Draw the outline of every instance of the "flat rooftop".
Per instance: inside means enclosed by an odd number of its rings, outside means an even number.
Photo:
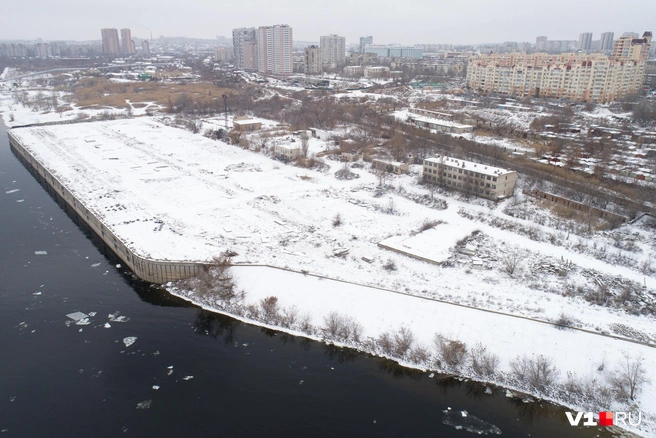
[[[499,168],[469,161],[457,159],[445,156],[444,157],[437,155],[436,156],[424,159],[424,162],[430,162],[439,164],[443,164],[447,166],[456,167],[487,175],[496,176],[508,174],[515,171],[512,171],[507,169]]]

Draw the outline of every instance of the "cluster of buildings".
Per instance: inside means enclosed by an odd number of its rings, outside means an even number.
[[[470,58],[467,70],[467,87],[480,92],[522,97],[526,96],[535,97],[560,98],[579,101],[608,102],[641,91],[646,75],[646,66],[652,39],[652,32],[645,32],[642,37],[626,35],[615,41],[611,55],[599,53],[567,53],[555,55],[542,52],[533,54],[519,53],[480,55]],[[582,39],[583,44],[587,41],[587,37]]]
[[[105,55],[131,55],[136,53],[135,44],[132,39],[131,30],[126,28],[120,30],[120,40],[119,37],[119,31],[115,28],[107,28],[101,29],[102,43],[102,53]],[[148,40],[142,40],[142,51],[143,55],[150,55],[150,44]]]
[[[0,57],[17,58],[26,58],[31,56],[42,59],[60,56],[60,48],[58,44],[54,43],[46,43],[41,42],[31,45],[20,43],[0,44]]]

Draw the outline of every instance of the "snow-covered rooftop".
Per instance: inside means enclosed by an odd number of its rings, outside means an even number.
[[[469,161],[457,159],[438,155],[433,156],[435,157],[427,158],[423,162],[430,162],[470,170],[486,175],[497,176],[508,174],[515,171],[484,165],[480,163],[476,163]]]

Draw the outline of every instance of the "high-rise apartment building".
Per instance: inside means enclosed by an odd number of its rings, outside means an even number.
[[[600,46],[600,50],[603,51],[609,51],[613,49],[614,32],[605,32],[601,34]]]
[[[367,45],[369,45],[373,44],[373,37],[371,36],[368,36],[364,37],[360,37],[360,42],[359,49],[360,53],[365,53],[365,49]]]
[[[653,33],[648,31],[643,34],[642,38],[640,38],[628,35],[624,35],[617,40],[615,42],[612,55],[614,59],[621,60],[629,59],[634,60],[641,60],[646,62],[648,58]]]
[[[547,36],[538,36],[536,39],[536,51],[546,51],[547,49],[547,43],[548,39]]]
[[[150,56],[150,44],[148,40],[143,40],[142,43],[142,56]]]
[[[257,41],[244,41],[242,49],[242,59],[243,69],[249,71],[258,71],[258,60],[259,54]]]
[[[103,54],[117,54],[120,52],[120,48],[118,30],[114,28],[107,28],[105,29],[101,29],[102,43]]]
[[[308,74],[321,74],[323,71],[322,53],[322,49],[313,44],[305,49],[305,72]]]
[[[322,53],[322,59],[323,63],[331,68],[335,68],[345,64],[346,48],[346,41],[345,37],[340,36],[333,34],[326,36],[320,36],[320,46]]]
[[[258,59],[257,65],[259,72],[275,75],[288,75],[293,73],[293,36],[292,29],[289,25],[260,26],[256,32]]]
[[[256,42],[256,28],[240,28],[233,30],[233,50],[234,64],[237,69],[246,69],[245,64],[245,58],[244,54],[245,44],[248,42]],[[252,61],[250,70],[256,70],[258,67],[252,68]],[[252,53],[252,46],[251,51]]]
[[[132,40],[131,31],[130,29],[125,28],[121,30],[121,48],[122,48],[121,52],[127,54],[131,54],[135,53],[135,49],[134,44]]]
[[[592,33],[588,32],[584,32],[586,33],[581,33],[579,37],[578,48],[580,50],[589,51],[591,47],[592,41]]]

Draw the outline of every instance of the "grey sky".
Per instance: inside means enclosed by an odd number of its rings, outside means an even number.
[[[519,41],[535,42],[535,36],[545,35],[552,39],[578,39],[579,33],[589,31],[594,33],[593,39],[599,39],[600,32],[613,31],[618,36],[627,31],[656,30],[656,0],[598,0],[594,2],[570,0],[485,0],[451,1],[408,0],[404,1],[340,0],[311,1],[285,0],[276,1],[258,0],[234,1],[194,0],[4,0],[0,14],[0,39],[89,40],[100,39],[100,29],[104,27],[131,28],[133,36],[147,38],[151,32],[156,39],[159,35],[213,38],[217,35],[230,36],[233,28],[287,23],[294,29],[294,40],[318,41],[320,35],[335,33],[346,36],[348,43],[355,43],[360,36],[373,35],[375,43],[445,43],[464,44],[488,42]]]

